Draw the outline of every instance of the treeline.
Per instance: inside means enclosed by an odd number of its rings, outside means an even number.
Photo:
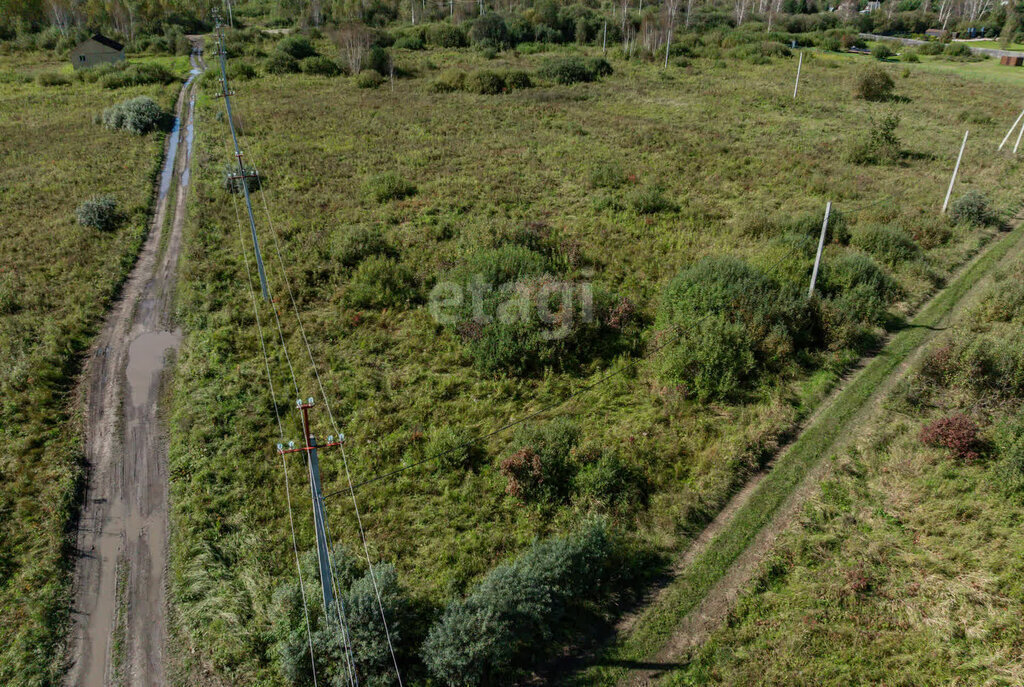
[[[1012,40],[1024,40],[1018,19],[1024,5],[942,0],[936,3],[919,0],[886,0],[879,9],[866,14],[867,0],[848,0],[837,7],[811,0],[656,0],[602,4],[595,1],[540,0],[498,7],[492,2],[471,2],[464,0],[288,0],[274,3],[257,0],[231,6],[229,19],[234,26],[291,27],[328,30],[356,22],[378,29],[403,24],[416,28],[441,21],[459,30],[463,37],[451,39],[451,47],[465,44],[473,31],[500,46],[513,46],[525,42],[558,43],[618,42],[652,52],[664,46],[672,31],[700,32],[752,24],[793,33],[822,31],[843,26],[858,31],[888,34],[923,34],[927,29],[939,27]],[[226,8],[214,0],[88,0],[0,0],[0,41],[8,42],[8,48],[64,51],[90,33],[98,30],[125,43],[130,52],[160,52],[181,54],[189,49],[185,34],[208,32]]]

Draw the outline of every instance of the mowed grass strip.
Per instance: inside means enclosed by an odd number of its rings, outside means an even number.
[[[647,660],[666,643],[679,623],[724,575],[761,529],[768,525],[776,511],[815,465],[832,450],[833,443],[849,428],[849,423],[901,363],[928,338],[931,329],[939,325],[967,293],[1019,240],[1024,228],[1018,227],[979,257],[926,306],[851,382],[813,424],[806,429],[779,460],[729,525],[670,587],[664,597],[641,616],[634,632],[613,646],[596,661],[596,665],[574,678],[572,685],[615,685],[628,671],[622,664]]]

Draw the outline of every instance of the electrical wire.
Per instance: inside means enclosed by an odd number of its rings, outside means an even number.
[[[252,277],[245,245],[238,200],[232,192],[233,204],[235,211],[239,237],[240,249],[246,269],[246,280],[249,290],[260,339],[261,349],[276,420],[282,441],[284,437],[284,432],[274,387],[264,335],[252,281]],[[281,455],[292,544],[300,590],[311,662],[314,687],[318,684],[311,632],[311,626],[306,595],[303,581],[290,495],[290,487],[285,457],[283,453]],[[242,183],[247,183],[243,176]],[[225,92],[228,87],[225,81]],[[230,145],[227,152],[230,156]]]
[[[310,345],[301,318],[283,259],[279,238],[273,220],[266,194],[260,183],[260,194],[271,231],[279,266],[282,276],[303,342],[332,427],[338,436],[344,436],[335,418]],[[376,579],[359,508],[354,489],[350,489],[360,537],[368,567],[368,572],[376,596],[386,638],[399,686],[403,685],[402,678],[385,613],[378,583]],[[346,478],[351,488],[353,482],[343,440],[340,446]]]

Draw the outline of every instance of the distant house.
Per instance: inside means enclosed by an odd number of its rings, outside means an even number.
[[[941,29],[929,29],[925,31],[925,35],[932,38],[936,38],[940,40],[944,39],[949,35],[948,31]]]
[[[72,63],[75,70],[94,66],[100,64],[125,61],[124,46],[119,43],[99,34],[94,34],[93,36],[80,43],[70,51]]]

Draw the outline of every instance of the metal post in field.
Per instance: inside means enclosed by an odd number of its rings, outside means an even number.
[[[969,133],[969,130],[966,130],[958,156],[944,202],[943,204],[941,213],[944,214],[948,206],[950,198],[955,182]]]
[[[1007,142],[1013,131],[1024,117],[1024,109],[1018,117],[1008,131],[1004,137],[997,150],[1001,150]]]
[[[799,54],[798,69],[794,88],[793,97],[794,101],[796,99],[798,90],[801,71],[802,65],[802,50]]]
[[[819,270],[820,262],[826,235],[831,207],[831,201],[827,201],[826,210],[820,236],[809,289],[808,297],[812,296],[814,291]]]
[[[605,20],[603,29],[602,52],[603,55],[606,54],[607,29],[607,20]]]

